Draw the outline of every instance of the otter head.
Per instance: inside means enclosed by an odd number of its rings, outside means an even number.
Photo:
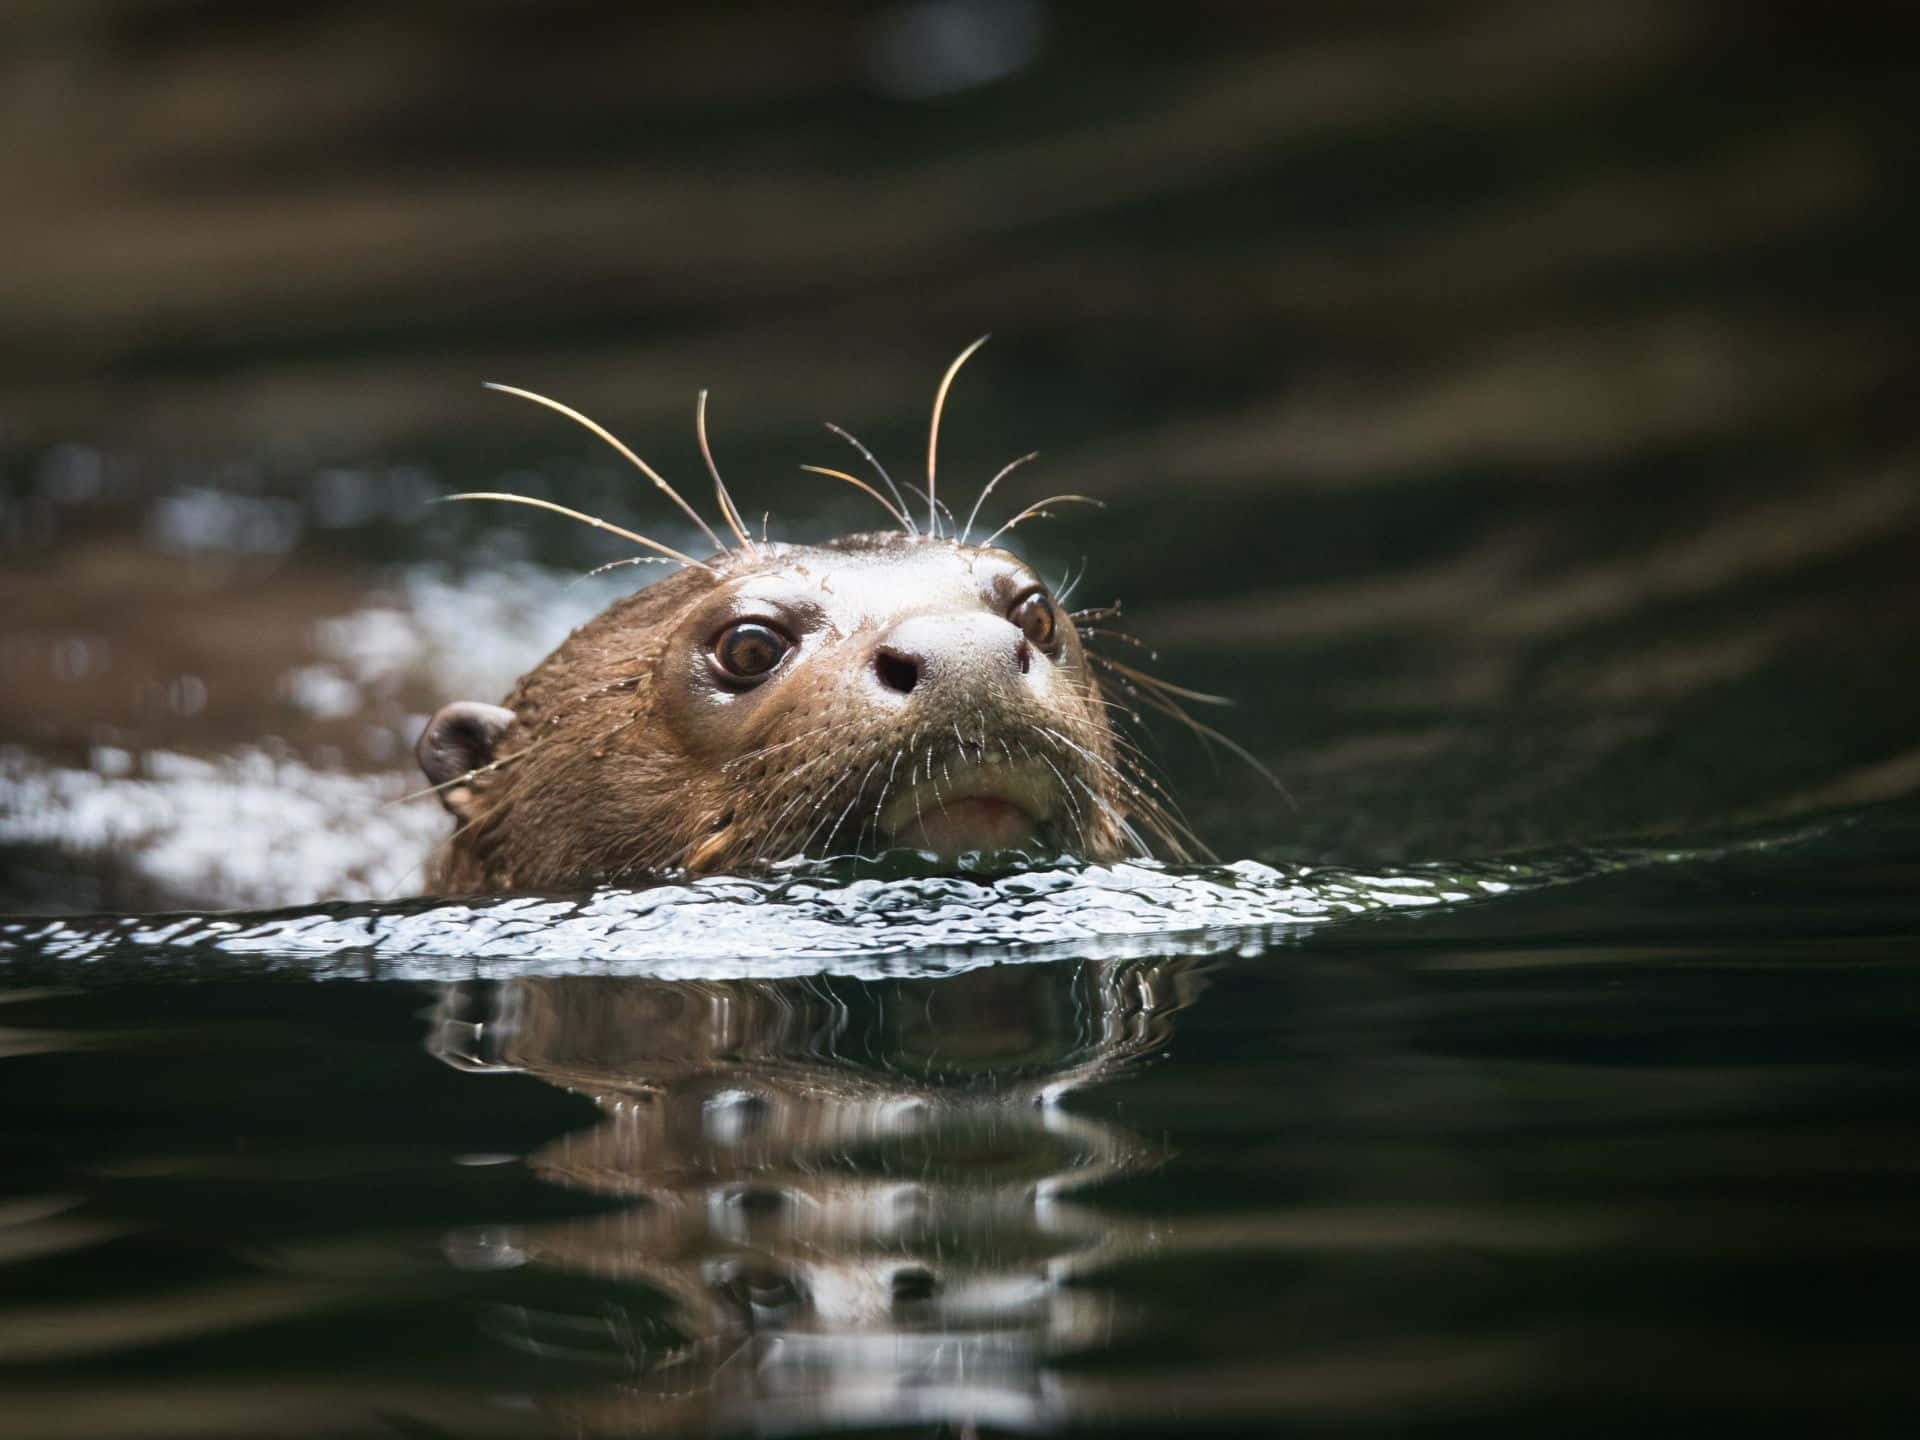
[[[876,532],[813,547],[763,544],[730,552],[633,593],[581,628],[519,682],[502,707],[463,702],[441,709],[419,740],[420,763],[459,824],[436,878],[439,890],[569,889],[666,870],[712,871],[794,856],[915,848],[950,860],[966,852],[1016,850],[1112,859],[1128,849],[1131,784],[1117,764],[1105,705],[1073,623],[1032,568],[1007,551],[912,535]]]

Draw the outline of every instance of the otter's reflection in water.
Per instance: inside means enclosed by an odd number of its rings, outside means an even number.
[[[1151,1247],[1146,1228],[1078,1204],[1071,1191],[1156,1164],[1155,1146],[1119,1126],[1068,1112],[1061,1098],[1157,1051],[1199,984],[1190,959],[993,966],[943,978],[861,983],[820,978],[689,982],[568,978],[451,986],[443,994],[432,1032],[435,1054],[457,1066],[522,1071],[593,1098],[604,1121],[528,1157],[536,1173],[556,1184],[632,1202],[584,1221],[465,1234],[450,1249],[473,1266],[530,1263],[636,1283],[670,1301],[671,1329],[552,1316],[502,1329],[523,1348],[597,1346],[622,1379],[557,1401],[571,1422],[592,1430],[800,1430],[822,1425],[947,1421],[1032,1429],[1066,1419],[1067,1393],[1047,1372],[1048,1359],[1112,1339],[1114,1318],[1102,1294],[1066,1283],[1092,1266]]]

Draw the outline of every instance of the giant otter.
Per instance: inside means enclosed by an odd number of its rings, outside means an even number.
[[[669,551],[685,568],[612,604],[523,677],[500,706],[457,701],[434,715],[417,745],[422,768],[459,824],[430,878],[441,893],[575,889],[650,873],[731,869],[786,857],[911,848],[951,860],[967,852],[1019,850],[1107,859],[1146,851],[1143,831],[1174,856],[1185,854],[1184,829],[1116,741],[1082,636],[1042,579],[1011,552],[940,533],[939,507],[930,501],[926,530],[866,483],[832,471],[885,503],[902,527],[805,547],[749,539],[715,470],[720,509],[736,539],[705,560]],[[928,468],[931,493],[941,402],[968,349],[947,373],[936,398]],[[1120,684],[1152,701],[1137,672],[1114,665]],[[619,447],[691,516],[692,509],[624,446]],[[613,438],[557,403],[516,391],[550,406]]]

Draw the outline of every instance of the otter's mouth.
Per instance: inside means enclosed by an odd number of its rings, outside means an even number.
[[[935,765],[936,773],[891,798],[878,813],[877,826],[893,846],[932,852],[945,862],[966,853],[1023,849],[1032,845],[1053,814],[1061,785],[1046,767],[1031,763],[1006,763],[992,757],[986,762],[953,758]]]

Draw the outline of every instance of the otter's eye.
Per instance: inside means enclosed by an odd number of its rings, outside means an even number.
[[[789,636],[766,624],[754,621],[742,621],[726,627],[713,642],[710,653],[713,664],[723,678],[736,682],[757,681],[770,672],[793,646]]]
[[[1022,630],[1029,642],[1039,649],[1049,651],[1053,648],[1057,638],[1056,612],[1050,598],[1042,591],[1037,590],[1025,596],[1012,607],[1008,618]]]

